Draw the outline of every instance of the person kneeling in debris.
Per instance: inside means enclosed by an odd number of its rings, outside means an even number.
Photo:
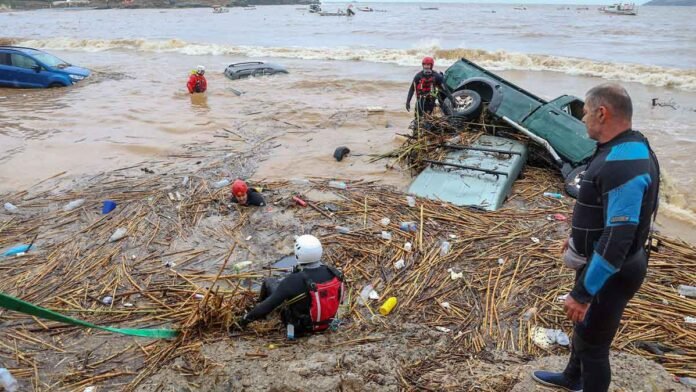
[[[249,206],[251,205],[256,206],[264,206],[266,205],[265,201],[260,193],[253,189],[248,187],[244,181],[238,179],[234,181],[231,187],[232,195],[231,201],[240,205]]]
[[[334,319],[342,300],[344,290],[342,273],[335,268],[321,263],[322,246],[319,240],[311,235],[302,235],[295,240],[295,257],[297,261],[297,266],[291,274],[279,281],[273,278],[266,279],[262,286],[259,300],[262,302],[236,322],[242,328],[251,322],[263,318],[277,308],[281,308],[281,318],[283,325],[287,326],[289,334],[292,329],[295,336],[307,333],[318,332],[326,330]]]

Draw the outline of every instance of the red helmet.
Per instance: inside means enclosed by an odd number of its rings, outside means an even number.
[[[434,59],[431,57],[424,57],[422,61],[422,65],[430,65],[432,69],[433,66],[434,68]]]
[[[234,196],[239,196],[244,195],[247,193],[248,187],[246,183],[243,181],[238,179],[233,182],[233,183],[231,187],[232,192]]]

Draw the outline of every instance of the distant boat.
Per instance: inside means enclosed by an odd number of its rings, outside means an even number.
[[[321,5],[316,3],[309,5],[309,9],[308,9],[310,13],[321,13],[322,11]]]
[[[370,8],[372,7],[365,6],[359,7],[361,6],[357,7],[356,7],[359,11],[366,12],[374,12],[374,9]]]
[[[229,9],[226,8],[218,5],[214,5],[213,8],[213,13],[225,13],[229,12]]]
[[[617,3],[615,4],[599,8],[599,11],[604,13],[618,15],[629,15],[633,16],[637,15],[637,8],[634,3]]]
[[[420,10],[439,10],[439,8],[437,7],[422,7],[421,5]]]

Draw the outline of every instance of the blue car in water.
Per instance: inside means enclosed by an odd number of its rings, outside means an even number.
[[[13,46],[0,46],[0,86],[6,87],[29,88],[44,88],[69,86],[84,79],[90,75],[90,70],[72,65],[48,53],[36,49]]]

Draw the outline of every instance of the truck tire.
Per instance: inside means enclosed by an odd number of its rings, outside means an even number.
[[[475,119],[479,117],[483,108],[481,96],[474,90],[463,90],[455,91],[452,95],[457,102],[453,105],[449,98],[445,99],[445,104],[451,117],[455,117],[458,121]]]
[[[571,197],[577,199],[579,192],[580,187],[580,183],[584,174],[585,170],[587,169],[587,165],[581,165],[572,170],[566,177],[564,181],[565,185],[565,192]]]
[[[51,82],[48,87],[50,88],[54,88],[63,87],[65,86],[61,83],[57,82]]]

